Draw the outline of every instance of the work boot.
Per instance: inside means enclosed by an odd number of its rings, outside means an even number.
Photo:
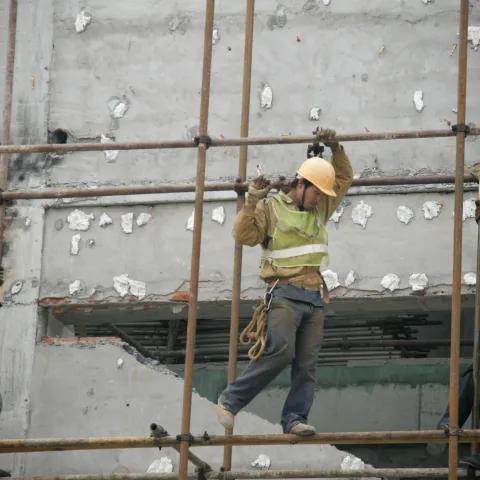
[[[219,422],[225,429],[229,429],[231,430],[233,429],[234,421],[234,415],[222,405],[220,401],[219,401],[217,406],[216,408],[217,418]]]
[[[476,454],[460,459],[459,464],[462,467],[471,467],[475,469],[480,469],[480,454]]]
[[[308,436],[315,435],[316,431],[315,427],[307,424],[302,423],[298,422],[300,423],[296,423],[290,430],[289,433],[292,434],[300,436]]]

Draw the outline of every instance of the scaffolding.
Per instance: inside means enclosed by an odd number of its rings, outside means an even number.
[[[208,191],[222,191],[231,190],[237,192],[237,211],[242,208],[244,201],[248,145],[277,145],[311,143],[319,140],[314,136],[253,138],[248,136],[255,4],[255,0],[246,0],[246,22],[240,139],[213,139],[208,136],[208,123],[215,0],[206,0],[199,136],[192,141],[122,142],[114,144],[117,150],[197,148],[197,171],[195,184],[172,186],[168,185],[86,189],[49,189],[41,191],[7,191],[8,154],[28,152],[54,152],[99,151],[111,149],[109,144],[25,145],[12,145],[11,134],[12,98],[18,0],[10,0],[2,139],[0,147],[0,252],[3,244],[5,217],[5,204],[6,200],[123,195],[182,192],[195,192],[195,203],[187,334],[185,357],[184,391],[181,433],[177,437],[156,434],[152,425],[152,435],[145,437],[37,439],[0,439],[0,453],[63,451],[71,450],[146,448],[172,447],[180,451],[179,474],[80,475],[47,477],[51,479],[94,480],[117,478],[139,480],[155,478],[172,479],[209,478],[213,479],[288,478],[393,477],[435,477],[448,476],[449,480],[454,480],[460,476],[475,477],[474,471],[457,469],[459,442],[472,444],[473,451],[480,436],[478,425],[478,352],[480,333],[480,282],[477,282],[475,309],[474,360],[475,397],[473,430],[458,429],[459,364],[460,344],[462,232],[463,192],[464,182],[475,182],[473,176],[464,176],[465,139],[467,135],[480,135],[480,130],[466,125],[466,95],[469,0],[460,0],[458,62],[457,123],[449,130],[412,131],[337,135],[335,139],[341,142],[425,138],[456,137],[456,176],[429,176],[356,179],[355,186],[433,184],[455,183],[455,195],[450,368],[450,425],[446,431],[404,431],[325,433],[304,438],[293,435],[235,435],[228,429],[223,436],[192,436],[190,432],[198,299],[200,256],[204,193]],[[449,468],[341,470],[309,470],[231,471],[233,446],[253,445],[331,444],[420,443],[449,443]],[[205,167],[208,147],[240,146],[238,182],[205,185]],[[242,265],[242,245],[235,244],[228,375],[229,382],[235,378],[238,347],[240,292]],[[223,470],[217,472],[191,452],[189,447],[224,446]],[[188,461],[197,467],[196,475],[188,472]],[[480,249],[477,261],[477,277],[480,270]],[[280,189],[282,182],[275,182],[273,186]],[[3,266],[0,280],[3,286]]]

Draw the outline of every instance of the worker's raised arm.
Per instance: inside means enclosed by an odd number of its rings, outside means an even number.
[[[328,218],[334,213],[344,198],[353,182],[353,170],[349,158],[344,149],[343,146],[337,143],[333,143],[328,145],[331,149],[333,154],[332,161],[332,165],[335,171],[335,181],[333,190],[334,190],[337,196],[335,197],[329,197],[327,202],[328,206],[327,212]]]
[[[260,244],[265,240],[268,230],[268,224],[267,207],[264,201],[270,189],[266,180],[262,175],[249,184],[248,193],[248,198],[244,206],[237,216],[233,228],[232,234],[236,241],[242,245],[253,246]]]

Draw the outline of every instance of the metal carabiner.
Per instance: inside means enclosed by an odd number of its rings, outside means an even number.
[[[270,307],[273,297],[272,293],[273,293],[274,288],[275,288],[279,281],[279,279],[277,279],[273,286],[264,294],[264,305],[265,305],[264,309],[265,311],[269,311]]]

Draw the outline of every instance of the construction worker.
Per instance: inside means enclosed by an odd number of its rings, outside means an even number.
[[[335,131],[322,129],[319,133],[322,142],[332,150],[332,164],[319,157],[309,158],[300,166],[290,187],[268,198],[269,183],[262,174],[250,183],[246,203],[236,218],[232,234],[238,243],[252,247],[261,244],[262,252],[260,278],[267,283],[268,289],[264,300],[267,328],[265,349],[259,358],[250,362],[242,376],[231,382],[219,397],[216,417],[225,428],[233,428],[235,415],[242,409],[292,362],[291,389],[285,402],[281,417],[283,432],[305,436],[315,434],[315,427],[308,425],[307,418],[313,402],[316,385],[316,366],[323,336],[324,316],[322,296],[320,290],[323,284],[324,299],[328,293],[319,268],[328,264],[326,223],[345,196],[354,179],[350,161],[342,146],[334,140]]]

